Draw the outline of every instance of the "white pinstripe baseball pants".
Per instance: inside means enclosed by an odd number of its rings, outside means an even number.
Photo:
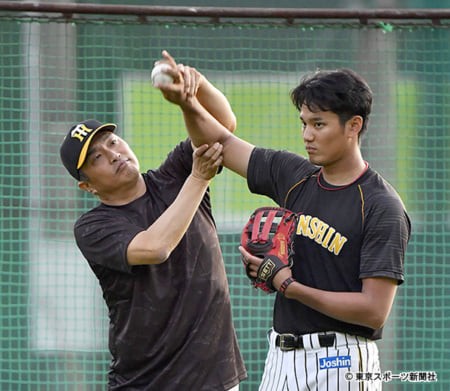
[[[364,338],[342,333],[328,332],[336,335],[334,346],[330,347],[320,347],[318,334],[303,335],[303,342],[304,348],[284,352],[274,345],[278,334],[272,330],[268,332],[269,347],[259,391],[382,391],[382,381],[379,377],[380,371],[378,348],[375,342]]]

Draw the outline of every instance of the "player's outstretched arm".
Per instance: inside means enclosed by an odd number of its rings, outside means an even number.
[[[224,94],[216,87],[201,73],[195,68],[180,64],[176,64],[183,77],[184,81],[184,86],[188,99],[195,96],[203,107],[220,123],[232,133],[236,128],[236,117],[228,100]],[[162,55],[170,56],[165,50]]]
[[[200,102],[198,95],[194,93],[185,87],[183,75],[178,71],[176,63],[167,52],[166,57],[171,66],[170,74],[174,80],[174,83],[158,86],[166,100],[179,106],[183,113],[184,119],[189,136],[195,146],[206,144],[211,145],[215,142],[220,142],[223,146],[223,165],[242,176],[246,177],[248,165],[251,153],[254,147],[253,145],[233,135],[222,123],[217,120],[207,108],[217,115],[220,110],[221,103],[226,98],[211,85],[206,84],[204,92],[200,95],[204,102],[218,98],[220,101],[213,103],[211,102],[205,103],[206,107]],[[225,112],[231,112],[227,108]]]

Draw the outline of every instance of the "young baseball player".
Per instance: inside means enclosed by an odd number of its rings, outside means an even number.
[[[356,73],[347,69],[330,71],[319,71],[305,77],[292,92],[292,101],[299,112],[303,140],[309,158],[290,152],[258,148],[228,132],[207,113],[195,99],[186,100],[178,93],[179,85],[165,86],[162,91],[166,99],[180,106],[184,114],[189,116],[187,129],[195,145],[219,141],[223,146],[223,165],[247,179],[250,191],[269,197],[281,207],[291,210],[299,215],[293,243],[294,251],[292,268],[282,268],[273,277],[273,286],[278,291],[274,305],[273,327],[268,334],[269,350],[259,391],[328,390],[380,390],[382,384],[376,340],[382,337],[383,326],[388,318],[398,287],[404,280],[404,254],[410,234],[410,222],[403,204],[395,190],[363,159],[360,148],[361,135],[366,131],[372,103],[372,93],[366,82]],[[252,278],[259,276],[262,259],[239,247]],[[162,53],[174,68],[176,62],[166,53]]]
[[[137,158],[126,142],[116,134],[116,124],[103,124],[95,120],[87,120],[72,126],[61,146],[60,153],[63,164],[78,183],[79,188],[98,197],[99,205],[81,216],[76,222],[74,231],[77,244],[99,281],[109,312],[109,348],[112,356],[108,378],[108,390],[147,391],[161,390],[170,391],[188,390],[209,391],[237,390],[246,373],[233,326],[228,283],[211,208],[208,185],[222,163],[222,146],[218,143],[200,146],[194,151],[190,140],[186,140],[175,147],[158,169],[141,173]],[[185,94],[199,93],[199,101],[211,115],[227,127],[227,131],[234,130],[235,118],[226,98],[204,78],[198,78],[194,69],[181,67],[177,79],[187,79]]]

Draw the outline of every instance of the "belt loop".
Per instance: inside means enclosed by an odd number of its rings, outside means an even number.
[[[335,335],[335,346],[338,347],[347,347],[354,344],[354,337],[348,334],[339,332],[336,332]]]
[[[278,333],[272,328],[271,328],[268,333],[269,346],[275,348],[276,346],[276,340]]]
[[[315,333],[311,334],[306,334],[302,336],[305,349],[309,350],[314,349],[320,349],[321,347],[319,342],[318,335]]]

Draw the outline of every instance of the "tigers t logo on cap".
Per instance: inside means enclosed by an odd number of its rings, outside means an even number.
[[[114,132],[117,127],[116,124],[110,123],[103,124],[96,120],[90,119],[72,126],[63,141],[60,148],[60,154],[62,162],[68,171],[75,179],[80,180],[80,175],[79,170],[82,166],[84,164],[89,146],[95,134],[102,130]]]
[[[89,134],[95,129],[91,129],[87,127],[84,123],[79,123],[81,124],[76,125],[70,133],[71,137],[73,138],[77,138],[81,141],[79,142],[83,142],[85,137],[89,136]]]

